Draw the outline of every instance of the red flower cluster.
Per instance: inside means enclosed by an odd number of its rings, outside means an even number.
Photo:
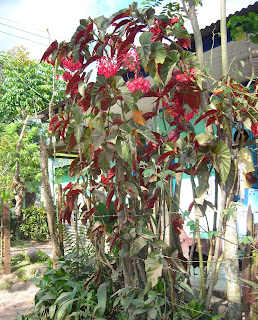
[[[117,74],[118,68],[117,62],[115,58],[111,59],[111,60],[104,56],[98,60],[98,69],[97,71],[99,75],[103,75],[107,78],[112,77],[110,76],[114,76]]]
[[[68,81],[72,78],[72,74],[70,72],[66,71],[65,71],[62,76],[64,81],[66,82],[70,82]]]
[[[124,64],[125,68],[128,68],[131,72],[135,71],[140,70],[140,67],[139,56],[135,48],[132,49],[124,55],[123,56]]]
[[[65,68],[73,72],[80,69],[82,65],[81,64],[78,60],[75,64],[73,61],[73,58],[70,59],[66,57],[62,59],[62,63]]]
[[[130,91],[133,93],[139,90],[142,90],[145,94],[145,92],[149,91],[150,86],[150,82],[146,79],[140,76],[140,77],[135,78],[133,81],[127,81],[126,84]]]

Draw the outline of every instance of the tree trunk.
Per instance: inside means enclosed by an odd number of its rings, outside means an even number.
[[[48,157],[46,147],[46,142],[42,140],[42,137],[40,140],[40,157],[42,176],[42,183],[44,191],[45,202],[47,215],[48,227],[49,229],[52,246],[53,254],[53,265],[55,268],[57,261],[58,263],[58,258],[62,256],[62,250],[60,244],[56,220],[56,214],[52,197],[49,179],[48,166]]]
[[[238,252],[237,233],[236,222],[232,215],[226,223],[225,240],[225,264],[227,284],[228,313],[230,319],[239,320],[243,319],[242,318],[241,297],[239,279],[239,266],[238,257],[237,250]]]
[[[29,116],[27,116],[23,123],[23,125],[16,147],[16,152],[15,169],[15,173],[13,179],[13,192],[15,199],[16,202],[14,212],[16,218],[16,222],[18,227],[18,238],[19,236],[19,227],[21,223],[21,219],[23,203],[24,198],[25,194],[25,184],[22,180],[20,172],[20,168],[19,164],[20,158],[20,152],[22,141],[25,135],[26,128],[29,120]]]
[[[226,223],[225,236],[225,250],[227,287],[228,309],[229,318],[237,320],[242,318],[241,295],[240,291],[239,274],[238,248],[237,233],[236,222],[232,215]],[[221,39],[221,48],[222,70],[222,74],[225,78],[228,72],[227,40],[226,13],[226,0],[221,0],[221,19],[220,23]],[[231,142],[228,141],[229,146],[231,149]],[[228,205],[232,199],[229,198]],[[227,205],[227,209],[230,207]],[[231,194],[228,196],[231,197]]]

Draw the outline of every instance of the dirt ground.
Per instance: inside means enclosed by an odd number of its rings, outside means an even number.
[[[0,274],[0,284],[11,282],[15,283],[7,290],[0,290],[0,320],[13,320],[17,319],[17,313],[25,314],[33,307],[34,303],[34,297],[39,288],[29,283],[23,282],[17,282],[17,276],[13,273],[9,275],[5,275],[1,269]],[[22,251],[26,253],[31,250],[40,250],[44,252],[49,255],[51,255],[51,243],[46,243],[40,244],[36,243],[26,247],[20,248],[11,248],[11,256],[17,255]],[[33,265],[33,269],[37,268],[37,266]],[[41,268],[43,266],[37,265]]]

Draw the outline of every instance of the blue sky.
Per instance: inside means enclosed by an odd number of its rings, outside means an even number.
[[[0,0],[0,51],[7,51],[17,45],[22,45],[28,48],[31,53],[31,58],[36,59],[40,59],[49,43],[49,34],[52,40],[69,40],[79,24],[79,20],[90,16],[94,18],[101,15],[109,16],[115,12],[131,4],[133,0],[68,0],[46,0],[42,1],[36,0]],[[220,0],[203,0],[203,7],[198,9],[199,15],[199,22],[201,29],[217,21],[220,16]],[[227,0],[227,15],[246,7],[256,2],[255,0]],[[187,29],[191,32],[189,23],[186,24]],[[141,4],[142,0],[136,1]],[[30,40],[21,39],[25,38]]]

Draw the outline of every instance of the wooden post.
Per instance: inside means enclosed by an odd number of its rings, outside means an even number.
[[[4,204],[2,196],[1,198],[1,237],[0,241],[1,241],[0,245],[1,257],[1,265],[3,265],[3,230],[4,232],[3,225],[3,210]]]
[[[3,217],[4,235],[4,273],[6,274],[10,274],[11,272],[11,266],[10,247],[10,206],[6,204],[4,204]]]

